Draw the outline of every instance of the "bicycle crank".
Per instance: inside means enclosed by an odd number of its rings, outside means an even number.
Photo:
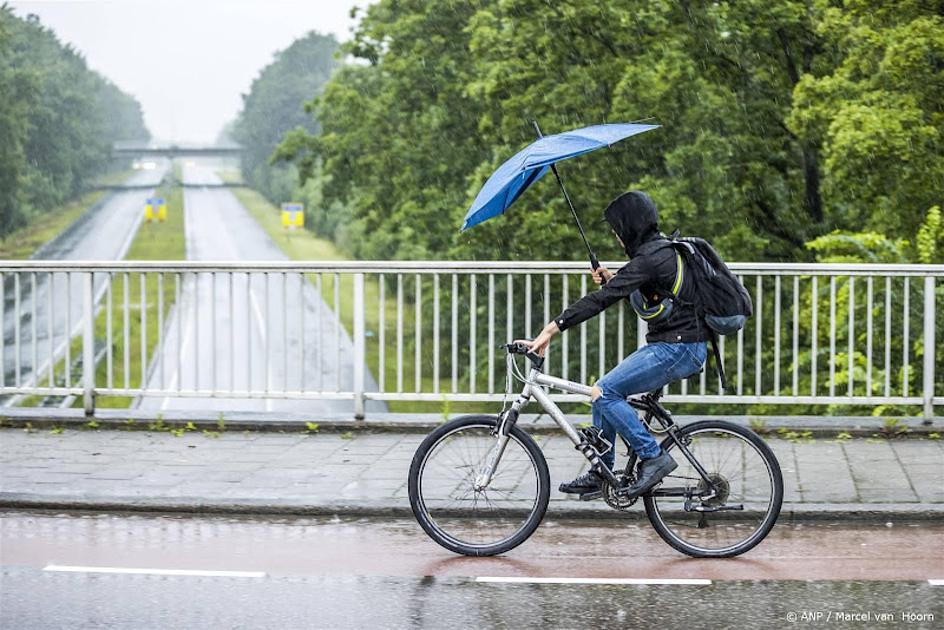
[[[634,480],[626,478],[624,475],[619,475],[619,486],[615,486],[605,479],[602,483],[602,497],[609,506],[620,511],[626,511],[637,502],[638,497],[630,498],[620,491],[631,485]]]

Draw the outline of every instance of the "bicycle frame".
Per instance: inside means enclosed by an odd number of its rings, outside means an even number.
[[[479,490],[488,486],[509,439],[510,429],[516,422],[521,410],[533,397],[574,444],[576,448],[614,485],[618,483],[616,477],[608,467],[601,464],[599,455],[594,448],[590,447],[577,431],[566,419],[562,411],[550,398],[540,386],[546,386],[572,393],[592,397],[591,386],[544,374],[540,368],[542,363],[536,363],[532,358],[532,365],[521,393],[508,410],[502,414],[497,430],[498,442],[489,454],[482,472],[475,478],[474,487]],[[707,484],[710,492],[701,498],[706,500],[715,496],[715,485],[702,465],[695,458],[682,442],[677,439],[673,430],[675,425],[668,414],[658,403],[649,400],[629,398],[629,404],[658,418],[675,444]],[[652,494],[678,495],[679,489],[656,491]]]

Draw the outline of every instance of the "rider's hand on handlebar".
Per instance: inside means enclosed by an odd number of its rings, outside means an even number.
[[[529,351],[543,357],[553,335],[561,331],[555,321],[548,323],[538,336],[533,340],[520,339],[514,341],[529,346]]]
[[[595,270],[591,272],[594,280],[595,284],[599,285],[610,280],[614,274],[604,267],[600,266]]]

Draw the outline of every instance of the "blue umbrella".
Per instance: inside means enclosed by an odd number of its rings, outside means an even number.
[[[539,139],[520,151],[496,170],[487,181],[475,199],[465,218],[461,230],[465,230],[486,220],[503,213],[526,190],[550,169],[554,172],[587,246],[595,270],[599,265],[587,241],[572,204],[554,165],[560,161],[609,146],[628,137],[656,129],[660,125],[629,123],[596,125],[543,137],[535,121],[534,125]]]

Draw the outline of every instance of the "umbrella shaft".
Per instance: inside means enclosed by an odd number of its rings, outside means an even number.
[[[556,164],[551,164],[551,168],[566,200],[574,218],[579,231],[582,238],[588,251],[592,268],[594,271],[601,266],[598,260],[589,244],[572,202],[568,194],[561,178],[556,168]],[[542,138],[543,134],[536,120],[533,120],[532,122],[538,138]]]
[[[551,169],[554,174],[566,200],[574,218],[579,231],[587,249],[590,257],[592,269],[595,270],[600,266],[597,258],[592,250],[575,210],[572,202],[555,165],[551,164]]]

